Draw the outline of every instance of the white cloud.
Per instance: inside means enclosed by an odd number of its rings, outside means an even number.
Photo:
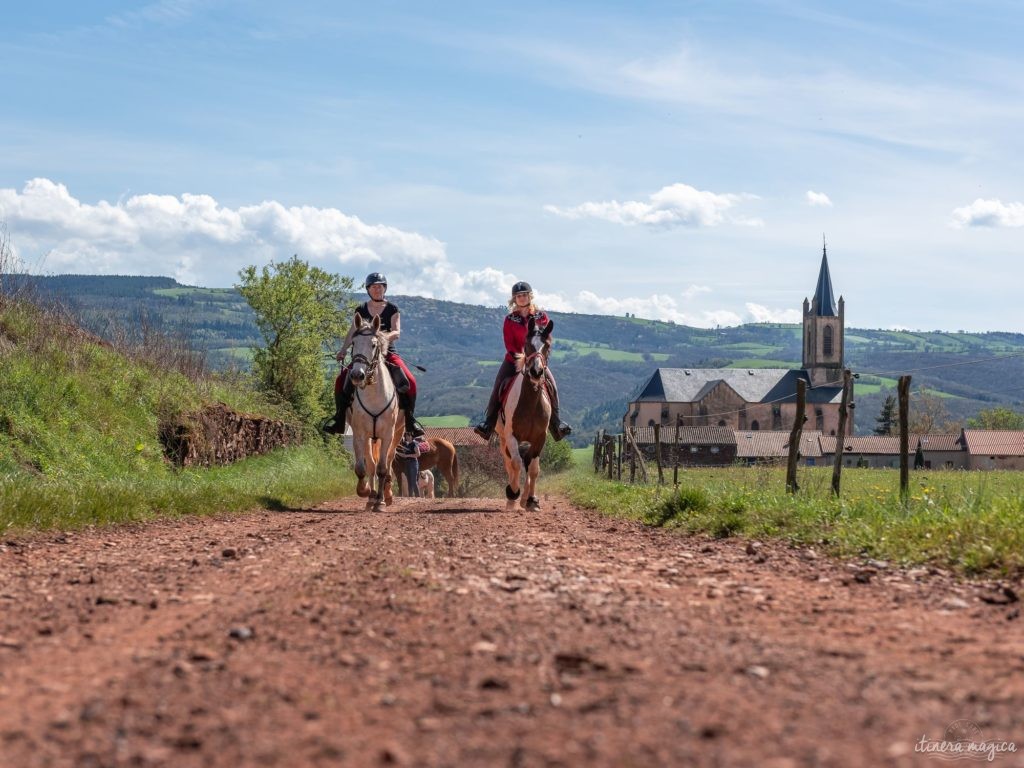
[[[1024,226],[1024,203],[1013,203],[1005,204],[997,199],[983,199],[979,198],[969,205],[954,209],[952,226],[956,228],[971,227],[1019,227]]]
[[[241,267],[289,258],[292,254],[329,271],[352,275],[358,284],[365,272],[381,269],[388,275],[392,292],[493,306],[505,303],[510,286],[521,277],[490,266],[461,272],[448,259],[444,243],[434,238],[384,225],[371,225],[336,209],[307,206],[287,207],[273,200],[232,209],[206,194],[167,195],[141,194],[117,202],[87,203],[75,198],[66,186],[40,177],[26,183],[22,191],[0,188],[0,220],[6,221],[21,258],[45,256],[37,267],[53,273],[132,274],[169,275],[187,284],[222,286],[234,283]],[[537,293],[540,305],[552,311],[623,315],[627,312],[645,318],[703,327],[742,324],[743,318],[730,310],[684,311],[678,299],[661,293],[645,297],[602,297],[586,289],[571,296],[555,293]],[[711,287],[693,284],[681,291],[679,297],[686,301],[711,291]]]
[[[808,190],[806,193],[806,200],[809,205],[813,207],[833,207],[833,204],[827,194],[816,192],[812,190]]]
[[[326,269],[352,275],[358,280],[370,269],[386,269],[395,291],[475,303],[496,303],[514,281],[513,275],[489,268],[459,273],[448,260],[443,243],[434,238],[384,225],[369,224],[333,208],[287,207],[273,200],[236,208],[225,207],[208,195],[137,195],[113,204],[103,200],[93,205],[76,199],[63,184],[39,178],[27,182],[22,190],[0,189],[0,217],[7,221],[20,254],[47,254],[42,266],[49,271],[109,274],[163,274],[187,283],[218,286],[232,284],[243,266],[285,259],[293,254]]]
[[[760,323],[798,323],[802,321],[802,312],[797,309],[774,310],[752,302],[747,302],[745,306],[751,322]]]
[[[758,226],[762,223],[757,219],[731,218],[726,216],[727,211],[743,200],[756,199],[755,195],[702,191],[681,182],[665,187],[649,196],[649,202],[629,201],[586,202],[569,208],[563,208],[553,205],[543,206],[546,211],[569,219],[596,218],[627,226],[642,225],[660,227],[684,226],[689,227],[713,227],[725,223],[742,224]]]

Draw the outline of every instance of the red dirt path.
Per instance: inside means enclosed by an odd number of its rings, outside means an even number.
[[[971,720],[989,740],[1016,742],[1020,752],[995,756],[994,766],[1024,765],[1024,646],[1016,584],[968,583],[929,570],[901,571],[880,563],[845,563],[781,545],[680,536],[582,511],[554,498],[540,514],[506,514],[496,500],[400,500],[385,513],[369,514],[352,498],[297,512],[268,512],[0,540],[0,766],[294,766],[309,765],[538,766],[918,766],[943,764],[914,750],[922,736],[938,741],[953,721]]]

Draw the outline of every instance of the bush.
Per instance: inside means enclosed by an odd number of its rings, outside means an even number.
[[[703,489],[694,487],[681,487],[677,492],[670,496],[660,504],[645,515],[645,522],[652,525],[663,526],[676,519],[684,519],[700,513],[706,512],[710,506],[710,500],[707,494]]]
[[[540,459],[541,471],[554,473],[566,470],[573,465],[572,446],[567,440],[555,441],[549,437],[545,444]]]

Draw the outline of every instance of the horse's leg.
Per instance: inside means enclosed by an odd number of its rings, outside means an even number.
[[[390,470],[394,463],[395,454],[404,432],[404,424],[401,411],[395,411],[395,421],[391,426],[390,433],[386,422],[383,428],[382,434],[391,434],[390,444],[384,444],[382,438],[382,454],[381,465],[384,469],[382,476],[382,494],[385,505],[393,504],[392,476]]]
[[[356,492],[359,497],[365,497],[369,496],[371,489],[367,481],[367,473],[366,460],[367,448],[366,441],[361,438],[356,438],[353,443],[354,461],[354,469],[357,479],[357,483]]]
[[[523,508],[532,511],[537,511],[541,508],[539,500],[536,495],[536,484],[539,474],[540,469],[539,462],[539,457],[533,457],[529,463],[527,475],[526,486],[523,495],[522,504]]]
[[[379,453],[379,440],[371,440],[368,442],[367,461],[367,475],[370,480],[371,487],[371,491],[368,495],[366,506],[369,509],[378,510],[380,505],[381,493],[380,483],[376,481],[376,477],[379,467],[378,459]]]
[[[506,488],[506,511],[513,511],[521,494],[520,479],[524,468],[522,458],[519,453],[519,446],[518,441],[510,429],[503,442],[503,452],[508,480]]]

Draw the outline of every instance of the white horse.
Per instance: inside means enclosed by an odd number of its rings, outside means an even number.
[[[384,361],[389,343],[385,334],[381,333],[379,316],[367,323],[356,313],[355,320],[355,331],[352,338],[352,366],[348,374],[355,388],[348,420],[353,432],[354,469],[358,479],[357,495],[367,498],[366,508],[377,512],[393,501],[390,470],[396,449],[402,437],[404,423],[393,381]],[[372,480],[376,474],[376,485]]]
[[[511,383],[496,426],[508,478],[506,511],[513,511],[519,499],[522,508],[532,511],[540,510],[540,502],[536,495],[536,484],[540,469],[539,457],[545,443],[551,414],[551,403],[545,380],[545,373],[551,345],[549,337],[554,325],[552,320],[542,329],[538,329],[531,318],[523,353],[516,358],[517,373]],[[526,477],[524,487],[520,489],[520,477],[525,473]]]

